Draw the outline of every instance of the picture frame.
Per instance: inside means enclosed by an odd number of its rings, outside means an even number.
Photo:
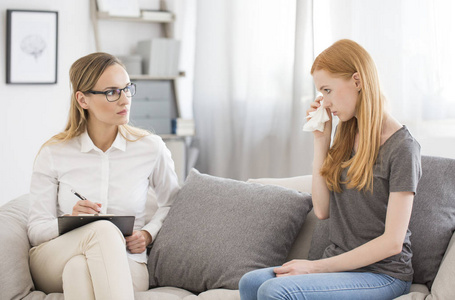
[[[58,43],[58,11],[26,10],[7,10],[6,76],[6,84],[57,84]]]

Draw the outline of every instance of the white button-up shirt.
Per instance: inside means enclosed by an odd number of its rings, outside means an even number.
[[[58,236],[58,228],[57,217],[66,214],[71,214],[74,205],[79,199],[70,190],[74,190],[91,201],[101,203],[101,213],[120,215],[135,215],[134,230],[145,230],[149,232],[154,241],[179,189],[178,179],[174,169],[174,164],[169,151],[160,137],[156,135],[150,135],[134,142],[128,141],[119,134],[109,149],[105,153],[95,146],[86,131],[81,135],[67,142],[44,146],[36,158],[31,182],[28,233],[31,244],[35,246],[52,239]],[[147,193],[150,186],[155,191],[158,205],[158,209],[150,221],[145,225]],[[139,254],[127,253],[132,259],[142,262],[146,262],[146,252]]]

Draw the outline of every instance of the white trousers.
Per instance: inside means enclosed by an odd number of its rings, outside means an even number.
[[[54,239],[39,245],[30,250],[30,268],[36,289],[46,293],[63,292],[65,300],[80,299],[98,299],[123,300],[134,299],[134,290],[143,291],[148,289],[148,273],[146,265],[127,258],[125,240],[119,229],[109,221],[97,221],[71,231]]]

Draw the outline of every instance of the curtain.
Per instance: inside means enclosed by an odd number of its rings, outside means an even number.
[[[312,81],[308,75],[313,59],[311,9],[311,1],[251,0],[199,0],[198,5],[194,93],[194,112],[200,152],[196,168],[205,173],[242,180],[255,177],[283,177],[311,173],[312,148],[312,134],[300,131],[303,125],[306,106],[314,99],[314,91]]]
[[[312,134],[301,132],[306,110],[315,97],[314,85],[309,72],[315,56],[339,39],[347,38],[358,42],[371,54],[377,65],[383,91],[387,97],[389,110],[400,122],[406,125],[421,144],[423,154],[455,157],[455,152],[450,150],[455,146],[455,97],[450,86],[455,80],[455,57],[452,53],[455,48],[455,18],[450,17],[455,8],[455,0],[387,0],[375,1],[353,0],[216,0],[198,0],[194,99],[194,109],[200,153],[196,167],[206,173],[243,180],[254,177],[282,177],[310,174],[313,155]]]
[[[443,134],[453,138],[455,130],[455,97],[451,90],[451,85],[455,80],[455,58],[453,54],[455,47],[455,19],[451,17],[455,9],[455,2],[450,0],[388,0],[374,1],[352,0],[317,0],[314,5],[314,29],[315,41],[314,45],[316,54],[340,39],[349,38],[359,43],[369,51],[376,63],[379,71],[382,86],[387,98],[390,111],[402,123],[406,124],[421,141]]]
[[[178,98],[179,111],[182,118],[187,119],[193,119],[193,90],[194,70],[195,48],[196,33],[197,5],[197,0],[164,0],[164,8],[175,13],[176,17],[175,22],[169,24],[169,34],[174,38],[181,41],[180,57],[179,64],[179,70],[183,71],[185,75],[176,81],[176,91]]]

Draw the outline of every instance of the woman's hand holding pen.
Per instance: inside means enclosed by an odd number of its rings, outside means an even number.
[[[132,235],[125,237],[126,245],[128,250],[132,253],[141,253],[145,251],[147,246],[152,242],[152,237],[148,231],[142,230],[138,231],[133,231]],[[73,208],[72,215],[76,216],[80,214],[97,214],[101,212],[101,203],[92,202],[77,192],[73,190],[70,191],[80,199]]]
[[[127,249],[132,253],[141,253],[145,251],[147,246],[152,242],[152,239],[151,234],[144,230],[140,230],[142,231],[133,231],[133,233],[131,236],[125,237]]]
[[[77,202],[73,208],[72,213],[73,216],[76,216],[80,214],[99,214],[101,211],[101,203],[97,203],[89,201],[88,199],[72,189],[71,191],[74,195],[80,199],[81,200]]]
[[[99,214],[101,211],[101,203],[96,203],[89,200],[81,200],[77,201],[73,208],[72,213],[73,216],[76,216],[80,214]]]

